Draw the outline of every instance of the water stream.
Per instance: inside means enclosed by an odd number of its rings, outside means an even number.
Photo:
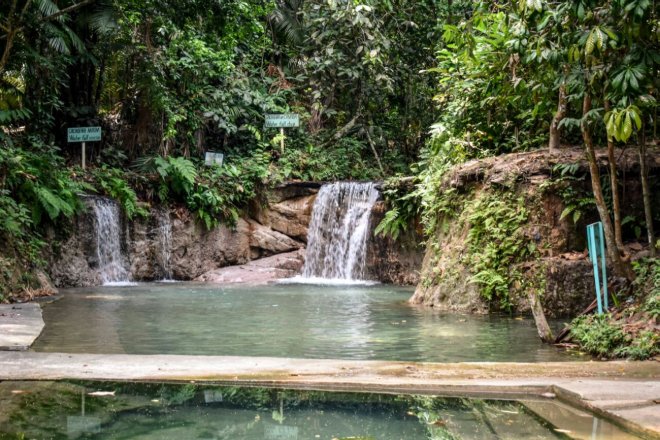
[[[160,254],[159,257],[161,267],[165,278],[161,281],[173,281],[173,274],[171,266],[172,242],[172,228],[170,216],[168,210],[163,210],[158,213],[158,241]]]
[[[371,211],[379,195],[373,183],[347,182],[339,182],[325,185],[321,188],[314,204],[312,218],[309,228],[306,260],[302,276],[307,279],[328,279],[341,281],[366,280],[365,268],[367,244],[370,228]]]
[[[103,285],[109,285],[127,283],[131,282],[127,266],[126,259],[122,253],[121,244],[120,210],[118,204],[114,201],[110,199],[97,197],[88,198],[95,216],[96,238],[96,251],[100,276]]]

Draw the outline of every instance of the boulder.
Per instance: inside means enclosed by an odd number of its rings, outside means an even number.
[[[276,231],[293,238],[304,243],[307,242],[308,227],[311,220],[312,211],[316,195],[308,195],[289,199],[276,203],[272,204],[260,211],[257,218],[260,223],[271,228]]]
[[[289,252],[303,248],[304,244],[295,240],[284,234],[263,225],[253,220],[247,220],[250,230],[249,242],[251,250],[251,258],[255,259],[280,253]]]
[[[243,265],[219,268],[208,272],[195,279],[195,281],[221,284],[240,284],[260,285],[267,284],[279,279],[292,277],[296,275],[300,274],[304,261],[304,250],[302,249],[296,251],[280,254],[252,261]]]
[[[201,223],[187,219],[174,218],[172,222],[172,244],[171,267],[175,279],[187,280],[195,278],[206,272],[220,267],[245,263],[250,260],[250,238],[251,228],[249,222],[243,219],[239,219],[234,229],[222,224],[208,231]]]

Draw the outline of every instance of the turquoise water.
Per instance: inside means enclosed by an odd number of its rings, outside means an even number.
[[[255,287],[223,287],[185,283],[145,284],[132,287],[100,287],[65,290],[60,299],[44,306],[45,330],[33,348],[37,351],[83,353],[226,355],[316,358],[397,360],[442,362],[493,361],[537,362],[586,359],[540,342],[532,319],[494,316],[478,316],[436,313],[431,309],[409,306],[406,301],[412,293],[412,289],[383,285],[354,287],[348,286],[278,285]]]
[[[444,439],[448,440],[559,439],[624,440],[636,438],[591,415],[545,401],[519,402],[369,394],[360,394],[186,385],[49,382],[1,382],[0,387],[0,439],[34,438],[45,439],[150,439],[301,440],[401,440]]]

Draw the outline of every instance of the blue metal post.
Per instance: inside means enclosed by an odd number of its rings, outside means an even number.
[[[607,280],[605,247],[603,227],[601,221],[587,226],[588,249],[593,266],[598,309],[599,314],[603,314],[603,307],[606,312],[609,309]],[[602,278],[602,287],[601,285]]]

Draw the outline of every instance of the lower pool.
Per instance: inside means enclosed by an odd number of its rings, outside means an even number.
[[[624,440],[637,438],[596,417],[552,401],[506,401],[446,398],[424,396],[336,393],[327,392],[225,387],[192,384],[182,385],[123,383],[43,382],[1,382],[0,387],[0,438],[14,439],[31,438],[155,439],[296,440],[310,439],[331,440],[401,440],[432,439],[437,440],[480,439],[561,439]]]
[[[49,352],[269,356],[276,357],[443,362],[477,361],[482,362],[540,362],[589,359],[585,356],[540,343],[533,319],[507,316],[481,316],[441,313],[407,304],[412,289],[386,285],[353,286],[275,285],[252,287],[245,286],[223,287],[185,283],[154,283],[128,287],[100,287],[63,290],[59,300],[44,305],[45,330],[34,346],[33,350]],[[551,325],[559,328],[563,323],[554,320]]]

